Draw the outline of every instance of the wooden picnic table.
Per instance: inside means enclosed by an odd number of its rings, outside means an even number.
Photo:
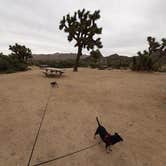
[[[42,72],[47,76],[54,76],[58,75],[61,76],[64,72],[64,70],[62,69],[56,68],[48,67],[43,70],[46,70]]]

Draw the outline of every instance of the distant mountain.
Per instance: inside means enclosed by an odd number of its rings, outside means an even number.
[[[108,58],[115,59],[119,58],[117,59],[122,58],[122,59],[125,58],[130,59],[132,58],[127,56],[116,54],[112,54],[112,55],[105,57]]]
[[[57,60],[55,61],[60,61],[65,60],[74,59],[76,58],[76,54],[72,53],[55,53],[51,54],[33,54],[33,60],[48,61]],[[83,55],[82,54],[81,59],[84,59],[88,57],[88,55]]]

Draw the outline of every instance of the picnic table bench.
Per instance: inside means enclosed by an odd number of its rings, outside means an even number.
[[[55,68],[47,67],[49,68],[45,68],[43,72],[46,76],[56,76],[57,75],[61,76],[64,72],[64,70],[63,69]]]

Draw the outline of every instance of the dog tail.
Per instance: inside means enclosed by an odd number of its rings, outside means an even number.
[[[101,125],[99,121],[97,116],[96,118],[97,122],[100,127]]]

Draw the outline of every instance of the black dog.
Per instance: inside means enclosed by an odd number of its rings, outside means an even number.
[[[57,86],[56,87],[58,88],[59,87],[56,81],[52,81],[54,82],[50,82],[50,85],[53,87]]]
[[[96,135],[100,135],[100,136],[102,140],[105,144],[106,151],[109,152],[108,150],[108,146],[110,151],[111,149],[111,145],[113,145],[121,141],[123,141],[123,138],[117,133],[116,133],[113,135],[109,134],[106,130],[100,123],[98,119],[98,117],[96,117],[97,123],[98,123],[98,127],[94,135],[94,138],[96,138]]]

